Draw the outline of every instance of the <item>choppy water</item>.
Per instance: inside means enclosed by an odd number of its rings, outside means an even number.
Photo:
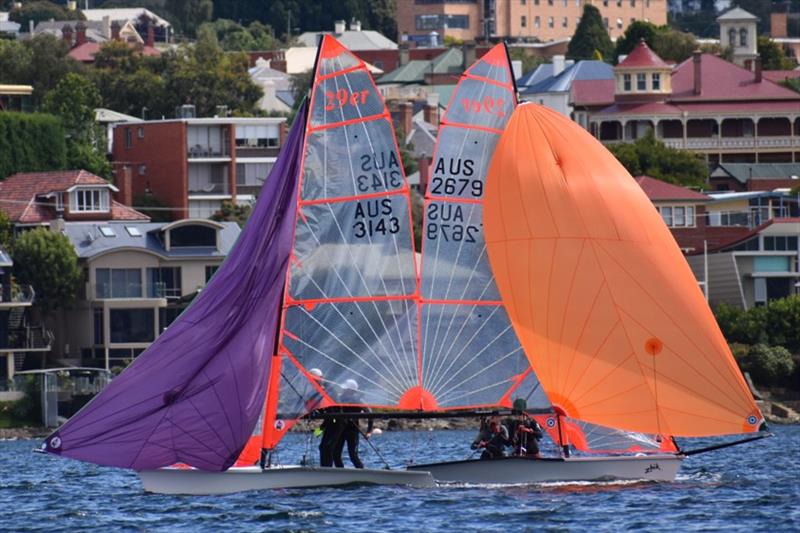
[[[800,531],[800,426],[774,427],[776,437],[687,459],[675,483],[594,483],[501,487],[470,486],[421,489],[390,487],[354,487],[334,489],[279,490],[210,497],[176,497],[144,494],[135,473],[30,453],[35,441],[0,441],[0,531],[337,531],[360,532],[387,531],[466,531],[603,530]],[[418,461],[466,458],[472,432],[443,431],[428,433],[386,433],[376,440],[388,461],[399,464],[415,453]],[[283,445],[283,462],[296,462],[306,447],[306,436],[289,434]],[[362,454],[368,466],[382,466],[375,451],[367,449]]]

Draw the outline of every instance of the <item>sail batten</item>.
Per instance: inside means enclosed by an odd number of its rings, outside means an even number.
[[[487,182],[484,218],[490,260],[512,324],[552,404],[573,419],[632,432],[686,436],[704,436],[758,431],[762,417],[693,276],[663,221],[630,175],[589,133],[567,119],[532,103],[517,109],[498,145]]]

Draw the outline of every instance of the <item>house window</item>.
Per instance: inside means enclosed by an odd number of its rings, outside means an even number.
[[[653,73],[652,76],[652,90],[657,91],[661,89],[660,84],[660,73]]]
[[[57,212],[61,212],[64,210],[63,193],[58,192],[60,193],[55,193],[55,208]]]
[[[568,7],[568,0],[563,0],[563,7]]]
[[[628,92],[631,91],[631,75],[629,74],[624,74],[623,77],[623,85],[624,91]]]
[[[128,149],[132,147],[133,141],[133,137],[132,132],[130,127],[126,127],[124,132],[125,134],[125,148]]]
[[[147,268],[147,292],[149,297],[154,298],[178,298],[182,295],[181,284],[181,267],[159,267],[157,268]]]
[[[140,176],[145,176],[146,174],[146,165],[142,164],[143,165],[139,165],[139,167],[138,172]]]
[[[139,127],[138,130],[138,138],[140,139],[144,139],[145,134],[144,129],[143,127]]]
[[[622,7],[622,0],[616,0],[616,6],[618,7]]]
[[[548,17],[548,27],[550,28],[554,28],[554,17]]]
[[[735,46],[736,44],[736,39],[737,33],[735,29],[731,28],[728,33],[729,45],[731,46]]]
[[[685,207],[673,207],[673,226],[678,227],[682,227],[686,225],[685,211]]]
[[[739,43],[741,47],[746,47],[747,45],[747,31],[745,28],[741,28],[743,29],[740,29],[739,34],[740,41]]]
[[[695,227],[695,206],[660,206],[659,211],[665,223],[669,227]]]
[[[71,203],[70,210],[76,212],[107,212],[109,208],[108,190],[104,189],[77,189],[71,193]]]
[[[638,73],[637,76],[637,91],[646,91],[646,74],[642,73]]]
[[[608,7],[609,5],[609,0],[603,0],[603,5],[604,7]]]
[[[247,148],[273,148],[279,146],[279,127],[276,125],[240,125],[236,127],[236,146]]]
[[[672,227],[673,224],[672,207],[667,207],[661,206],[659,210],[663,220],[668,227]]]
[[[97,268],[95,271],[95,294],[97,299],[120,298],[142,298],[141,269],[107,268]]]
[[[115,237],[116,235],[113,229],[109,226],[101,226],[100,229],[101,234],[106,237]]]
[[[188,225],[175,228],[170,231],[170,248],[189,247],[216,247],[216,229],[208,226],[193,224],[195,225]]]
[[[109,312],[110,338],[111,343],[143,343],[155,341],[155,335],[154,326],[155,316],[154,309],[150,308],[118,309],[111,308]]]
[[[603,23],[605,27],[605,28],[609,28],[609,21],[608,17],[604,17],[603,19]]]
[[[562,27],[567,28],[568,26],[568,17],[563,17],[562,23]]]
[[[540,18],[539,16],[535,16],[534,21],[534,27],[538,29],[539,27],[540,29]]]
[[[636,7],[636,0],[630,0],[630,7]]]
[[[219,265],[206,265],[205,268],[205,279],[206,283],[208,283],[219,268]]]
[[[554,0],[548,0],[548,4],[549,6],[553,6],[554,4]]]
[[[527,17],[523,15],[520,20],[521,26],[523,28],[527,26]]]
[[[526,0],[521,0],[521,5],[526,5]]]
[[[617,18],[616,22],[617,26],[618,29],[622,29],[623,25],[623,21],[621,18]]]

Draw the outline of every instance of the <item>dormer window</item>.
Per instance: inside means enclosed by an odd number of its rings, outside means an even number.
[[[646,83],[646,74],[644,73],[638,73],[637,76],[637,91],[645,91],[647,90]]]
[[[660,73],[652,73],[652,90],[654,91],[658,91],[662,88],[661,87]]]
[[[632,82],[631,75],[629,74],[624,74],[623,77],[623,85],[624,91],[629,92],[631,91],[632,86]]]
[[[107,189],[77,189],[71,192],[70,205],[70,210],[77,213],[98,212],[109,212],[109,198]]]

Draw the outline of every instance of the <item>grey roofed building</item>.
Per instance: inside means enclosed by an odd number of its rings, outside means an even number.
[[[546,66],[550,69],[542,69],[542,74],[538,76],[532,75],[527,81],[525,76],[518,81],[518,88],[522,94],[532,94],[546,92],[568,92],[573,82],[580,80],[605,80],[614,78],[613,67],[605,62],[596,60],[583,60],[576,63],[565,62],[565,68],[558,75],[553,76],[553,64],[541,65],[531,74],[535,74],[541,67]],[[523,80],[528,82],[524,85],[520,85]]]
[[[411,152],[416,159],[424,156],[431,158],[435,147],[438,128],[434,125],[425,121],[421,118],[414,118],[412,122],[412,129],[405,139],[405,143],[413,146]]]
[[[711,177],[731,177],[744,184],[751,180],[774,180],[789,179],[800,180],[800,163],[721,163],[711,172]]]
[[[451,74],[455,77],[453,83],[455,84],[459,75],[464,71],[464,56],[461,48],[451,48],[431,60],[411,60],[406,64],[386,74],[375,82],[379,84],[400,84],[425,83],[425,75],[447,74]]]
[[[111,23],[107,20],[90,21],[82,21],[86,28],[86,37],[91,42],[102,43],[111,39],[111,29],[105,22]],[[50,20],[38,22],[33,31],[33,35],[49,34],[59,39],[63,39],[63,28],[67,25],[73,26],[78,21],[66,20]],[[143,43],[144,41],[140,39],[138,40]]]
[[[394,42],[379,32],[371,30],[361,30],[361,26],[360,22],[356,21],[351,22],[349,31],[345,29],[345,25],[343,21],[338,21],[335,26],[334,31],[323,31],[305,32],[299,35],[297,39],[302,46],[311,47],[316,47],[320,36],[325,34],[334,36],[341,44],[350,50],[355,51],[378,50],[396,50],[399,46]]]
[[[169,223],[163,222],[68,222],[64,224],[64,234],[68,237],[80,259],[88,259],[112,251],[123,249],[146,251],[164,258],[225,257],[233,247],[241,231],[236,222],[216,222],[204,219],[186,219],[181,221]],[[168,249],[165,240],[164,233],[175,227],[179,223],[184,225],[194,223],[219,229],[217,246],[172,247]]]
[[[731,9],[719,16],[716,20],[719,21],[757,21],[758,17],[737,6]]]

